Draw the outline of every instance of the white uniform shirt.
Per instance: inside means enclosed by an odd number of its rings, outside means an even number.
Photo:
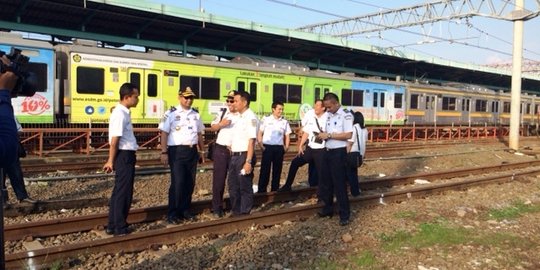
[[[262,142],[263,144],[274,145],[284,145],[284,135],[289,135],[292,131],[288,121],[282,117],[278,119],[271,115],[270,116],[264,117],[261,124],[260,129],[263,133]]]
[[[328,114],[325,112],[318,117],[315,114],[314,110],[309,110],[305,115],[302,121],[302,131],[308,133],[308,146],[313,149],[321,149],[325,147],[325,140],[320,143],[315,142],[316,137],[314,132],[318,133],[323,132],[326,126],[326,122],[328,118]],[[318,121],[318,126],[317,124]]]
[[[328,114],[326,126],[326,133],[336,133],[353,132],[353,115],[349,112],[345,112],[341,106],[334,114],[327,112]],[[328,139],[326,142],[326,148],[333,149],[339,148],[346,147],[347,141],[338,140],[332,139]]]
[[[353,133],[351,139],[348,140],[353,143],[351,148],[351,152],[360,152],[361,156],[365,156],[367,137],[368,139],[368,134],[367,129],[363,128],[361,128],[359,124],[354,124],[353,127]]]
[[[204,125],[200,117],[199,113],[192,109],[184,110],[180,105],[172,109],[167,111],[161,121],[158,127],[160,130],[168,133],[167,146],[188,145],[196,145],[198,142],[198,134],[204,132]]]
[[[249,108],[241,114],[239,113],[237,116],[233,126],[233,137],[231,147],[231,152],[243,152],[248,150],[249,139],[256,139],[257,135],[257,131],[258,121],[257,117],[253,111]]]
[[[108,137],[110,142],[112,141],[112,137],[120,137],[118,144],[118,149],[123,150],[130,150],[137,151],[138,147],[136,139],[134,135],[129,109],[121,104],[117,104],[113,110],[110,117],[109,122],[109,132]]]
[[[214,124],[218,124],[223,119],[227,119],[231,121],[231,124],[225,127],[222,127],[218,132],[216,143],[222,145],[227,146],[231,146],[233,137],[233,129],[234,123],[238,115],[238,113],[234,113],[230,112],[227,108],[227,111],[223,117],[224,118],[221,118],[221,114],[215,118],[211,124],[214,125]]]

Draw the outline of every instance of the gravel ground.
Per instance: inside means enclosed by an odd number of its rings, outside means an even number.
[[[159,250],[125,254],[102,254],[63,261],[61,267],[65,269],[420,269],[540,269],[540,263],[537,258],[540,252],[540,208],[540,177],[531,177],[505,184],[476,187],[461,191],[454,191],[421,199],[414,198],[407,201],[372,207],[352,206],[352,221],[349,226],[339,227],[336,219],[314,217],[301,222],[289,221],[270,227],[253,226],[250,230],[242,230],[226,235],[207,235],[187,239],[175,245],[162,246]],[[436,155],[429,158],[387,159],[376,159],[370,156],[360,170],[360,178],[370,178],[493,165],[509,162],[530,161],[536,157],[514,154],[501,150],[501,146],[474,145],[469,144],[440,149],[431,147],[404,153],[409,156]],[[28,186],[29,194],[38,199],[52,199],[82,197],[109,197],[113,180],[69,181]],[[140,177],[136,179],[134,208],[166,204],[169,178],[165,175]],[[5,223],[10,224],[101,212],[107,212],[107,207],[60,211],[52,213],[5,219]],[[211,171],[198,173],[195,199],[209,199]],[[499,219],[489,214],[495,209],[505,209],[517,205],[530,212],[514,218]],[[297,185],[305,185],[306,167],[297,176]],[[284,167],[283,180],[289,165]],[[54,243],[54,238],[46,241]]]

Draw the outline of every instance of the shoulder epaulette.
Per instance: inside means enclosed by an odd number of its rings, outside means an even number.
[[[195,108],[192,107],[192,110],[197,113],[199,113],[199,111]]]
[[[177,110],[177,108],[173,106],[171,106],[170,111],[171,112],[173,112]]]

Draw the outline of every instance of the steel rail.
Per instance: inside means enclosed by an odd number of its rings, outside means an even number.
[[[108,217],[107,213],[96,214],[69,218],[58,220],[50,220],[21,224],[17,224],[5,226],[5,239],[11,241],[19,240],[24,238],[31,239],[37,237],[45,237],[55,235],[86,231],[102,228],[107,222]],[[365,191],[368,190],[375,190],[379,188],[389,188],[393,186],[413,184],[415,179],[420,179],[431,180],[467,176],[474,174],[491,173],[498,171],[524,168],[536,166],[540,166],[540,161],[529,161],[524,162],[477,168],[410,175],[408,176],[391,177],[376,179],[370,179],[360,182],[360,188]],[[255,194],[254,199],[254,205],[258,205],[278,202],[291,201],[301,197],[309,197],[314,196],[317,188],[303,188],[296,189],[291,192],[278,193],[274,192],[266,194]],[[153,207],[134,209],[131,210],[128,217],[128,222],[132,224],[138,223],[151,222],[162,219],[166,212],[167,206],[163,205]],[[211,208],[211,200],[204,200],[192,202],[192,212],[199,214]],[[230,203],[226,197],[224,207],[230,209]]]
[[[310,217],[317,211],[322,208],[321,204],[301,206],[267,212],[258,212],[251,215],[191,224],[130,234],[124,236],[107,238],[91,241],[10,254],[6,256],[6,267],[11,268],[23,267],[27,268],[42,267],[53,263],[57,260],[76,255],[101,252],[109,253],[128,252],[134,252],[152,248],[158,245],[164,245],[174,244],[187,237],[199,236],[210,232],[214,234],[224,234],[251,227],[254,223],[267,225],[278,224],[288,220],[296,220]],[[351,200],[351,204],[372,205],[385,202],[403,201],[415,197],[423,197],[451,190],[458,190],[473,186],[512,181],[517,177],[521,177],[540,174],[540,168],[532,171],[507,174],[484,178],[437,184],[426,186],[406,188],[406,189],[371,195],[362,196]]]

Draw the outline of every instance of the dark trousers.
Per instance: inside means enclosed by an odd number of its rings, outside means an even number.
[[[324,177],[320,178],[321,180],[319,187],[321,198],[324,204],[323,211],[324,214],[328,214],[333,212],[333,196],[335,195],[338,205],[340,219],[343,220],[349,219],[350,215],[350,208],[346,188],[346,176],[345,172],[346,148],[331,149],[325,150],[324,157],[325,165],[323,168]]]
[[[280,180],[283,163],[284,153],[284,146],[280,145],[264,145],[265,148],[262,154],[260,173],[258,185],[258,192],[261,193],[267,192],[267,188],[269,180],[270,174],[270,168],[272,168],[272,172],[271,191],[276,191],[279,187]]]
[[[231,158],[231,154],[229,149],[225,146],[217,144],[215,146],[212,157],[213,163],[213,170],[212,193],[212,211],[216,212],[223,209],[223,197],[227,174]]]
[[[241,171],[245,163],[247,152],[245,152],[240,155],[232,155],[229,168],[228,175],[229,195],[231,203],[232,212],[234,215],[245,214],[249,214],[253,204],[253,171],[249,174],[241,175]],[[252,159],[252,169],[255,165],[256,161],[255,156]]]
[[[11,185],[18,200],[22,200],[29,197],[28,196],[24,183],[23,174],[19,157],[17,157],[15,161],[12,165],[3,167],[4,176],[3,177],[4,181],[2,184],[2,190],[4,197],[3,197],[6,202],[8,200],[8,196],[5,183],[6,175],[9,177]]]
[[[115,177],[115,181],[114,186],[110,200],[108,224],[107,228],[117,234],[125,233],[128,227],[127,220],[128,215],[132,202],[134,182],[136,158],[136,154],[135,151],[119,150],[114,161]]]
[[[168,158],[171,171],[171,183],[169,188],[168,205],[168,218],[183,218],[185,212],[189,210],[191,203],[195,184],[197,163],[199,159],[198,151],[196,146],[168,146]]]
[[[358,176],[358,167],[354,166],[348,166],[346,163],[346,173],[350,191],[352,196],[356,196],[360,195],[359,181]]]
[[[303,155],[298,155],[292,160],[290,165],[289,170],[287,177],[286,182],[283,186],[290,188],[292,185],[295,177],[299,168],[309,163],[308,178],[309,185],[312,187],[318,185],[319,181],[319,176],[322,176],[322,168],[324,165],[324,149],[313,149],[307,146]]]

